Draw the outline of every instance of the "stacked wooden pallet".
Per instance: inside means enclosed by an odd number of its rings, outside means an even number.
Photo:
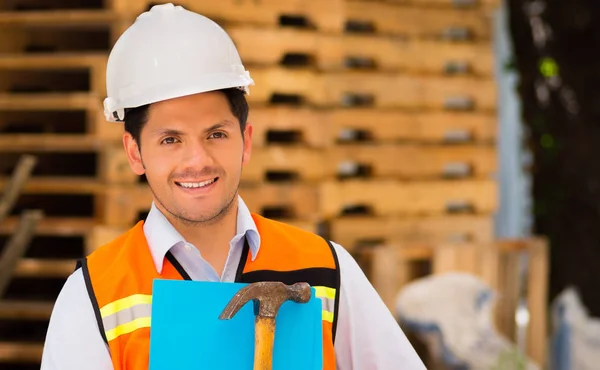
[[[253,159],[245,169],[240,193],[253,211],[325,234],[357,255],[364,245],[384,244],[404,246],[408,243],[487,242],[493,239],[492,216],[496,209],[495,92],[489,11],[494,1],[487,1],[481,6],[468,6],[475,1],[456,0],[465,7],[453,7],[451,0],[411,0],[390,2],[338,0],[197,1],[189,0],[177,3],[219,21],[232,37],[257,85],[251,87],[249,122],[254,126]],[[40,161],[14,213],[32,205],[43,208],[48,217],[40,224],[31,254],[21,265],[18,278],[30,284],[14,291],[31,291],[34,302],[22,302],[22,296],[0,307],[0,317],[9,320],[40,320],[42,328],[61,284],[74,267],[73,259],[84,255],[141,219],[152,201],[147,186],[131,173],[120,143],[122,126],[105,122],[101,111],[105,88],[105,66],[110,46],[121,32],[153,2],[146,0],[114,0],[79,2],[72,0],[0,0],[0,35],[0,69],[0,175],[8,175],[21,153],[35,153]],[[0,344],[0,361],[39,361],[40,346]],[[31,289],[52,277],[55,285],[42,288],[47,297]],[[14,229],[15,219],[0,226],[0,234],[6,235]],[[413,249],[417,255],[430,256],[427,248]],[[328,225],[327,233],[319,226]]]
[[[110,39],[112,13],[100,8],[102,4],[98,2],[98,9],[75,9],[94,5],[92,0],[82,7],[74,1],[20,1],[0,1],[0,121],[0,189],[6,184],[6,177],[11,173],[21,154],[30,153],[38,157],[38,163],[10,218],[0,225],[0,246],[15,229],[18,213],[27,208],[42,209],[46,216],[40,223],[33,241],[0,305],[0,367],[19,369],[39,368],[42,346],[52,306],[66,278],[75,268],[74,260],[84,255],[87,245],[95,245],[97,236],[105,230],[97,222],[99,195],[111,180],[111,175],[104,172],[111,160],[112,148],[103,141],[110,129],[105,127],[101,109],[104,67]]]

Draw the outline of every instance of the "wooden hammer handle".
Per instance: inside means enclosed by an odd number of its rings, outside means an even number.
[[[273,318],[263,317],[257,316],[255,322],[255,343],[254,366],[254,370],[272,370],[272,363],[275,328],[275,319]]]

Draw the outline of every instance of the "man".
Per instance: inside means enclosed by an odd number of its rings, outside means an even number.
[[[140,16],[115,44],[108,61],[105,112],[109,121],[125,123],[123,142],[132,170],[138,175],[145,175],[153,195],[152,207],[146,220],[82,260],[61,291],[50,320],[42,361],[42,370],[117,370],[148,369],[151,287],[154,278],[233,282],[250,282],[275,279],[289,283],[304,281],[319,287],[323,300],[323,349],[325,369],[396,369],[419,370],[425,367],[389,312],[352,257],[339,245],[326,241],[318,236],[251,213],[237,193],[243,166],[251,159],[252,127],[247,121],[248,107],[245,96],[253,82],[242,64],[234,44],[224,30],[207,18],[171,4],[156,6]]]

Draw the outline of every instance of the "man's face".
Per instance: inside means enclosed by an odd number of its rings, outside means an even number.
[[[237,118],[232,114],[226,96],[219,92],[208,92],[151,104],[149,118],[140,135],[141,147],[141,155],[137,144],[128,133],[124,133],[124,143],[131,167],[137,175],[145,174],[157,205],[170,220],[174,218],[189,225],[195,223],[208,223],[218,220],[230,210],[235,201],[243,167],[250,159],[252,126],[248,123],[242,136]]]

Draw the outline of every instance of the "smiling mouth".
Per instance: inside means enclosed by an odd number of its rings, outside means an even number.
[[[209,180],[201,182],[175,182],[177,185],[183,188],[189,189],[206,187],[213,184],[218,181],[218,177],[215,178],[210,180]]]

